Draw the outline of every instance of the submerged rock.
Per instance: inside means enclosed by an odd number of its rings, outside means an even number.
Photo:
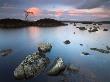
[[[81,53],[84,55],[90,55],[90,53],[84,52]]]
[[[5,50],[0,50],[0,54],[1,56],[5,56],[9,55],[12,51],[12,49],[3,49]]]
[[[79,68],[77,67],[72,64],[71,63],[68,67],[67,65],[67,71],[72,72],[79,72]]]
[[[38,50],[38,51],[42,53],[46,53],[50,51],[52,47],[53,46],[49,43],[41,43],[40,45],[39,43]]]
[[[47,57],[43,57],[38,54],[31,54],[33,55],[28,55],[21,63],[14,71],[14,76],[15,78],[20,80],[24,79],[28,79],[35,76],[35,75],[39,75],[40,73],[44,71],[44,70],[47,66],[49,63],[49,59]]]
[[[64,41],[65,44],[69,44],[72,43],[68,40]]]
[[[61,59],[63,58],[58,58],[60,57],[56,58],[56,59],[53,64],[51,68],[48,72],[48,75],[54,76],[60,74],[63,70],[64,72],[65,67],[66,67],[63,60]]]
[[[99,52],[108,54],[109,52],[110,54],[110,51],[108,50],[95,48],[90,48],[90,50],[98,51]]]

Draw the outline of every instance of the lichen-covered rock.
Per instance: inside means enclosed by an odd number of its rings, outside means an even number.
[[[65,67],[66,67],[62,59],[63,58],[56,58],[56,59],[53,64],[51,68],[48,72],[48,75],[55,76],[53,75],[57,75],[62,71],[64,71]]]
[[[37,54],[28,55],[21,63],[14,71],[14,77],[17,79],[27,79],[35,76],[36,75],[40,74],[43,70],[44,72],[44,70],[47,66],[49,63],[49,59],[46,57],[44,57],[40,56],[37,52]]]
[[[46,53],[50,51],[52,47],[53,46],[49,43],[41,43],[40,45],[39,43],[38,50],[40,53]]]

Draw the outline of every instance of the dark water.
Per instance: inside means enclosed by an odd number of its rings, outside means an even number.
[[[67,26],[49,28],[29,27],[17,29],[0,29],[0,49],[10,48],[13,49],[13,53],[9,55],[4,57],[0,56],[0,82],[9,82],[7,81],[14,82],[58,82],[62,82],[62,80],[60,79],[64,78],[66,79],[65,82],[110,82],[110,54],[104,54],[97,52],[91,51],[90,49],[91,47],[104,48],[108,45],[110,46],[110,30],[110,25],[105,25],[107,24],[102,25],[100,30],[98,32],[90,33],[87,31],[81,31],[75,27],[71,24],[70,24]],[[48,56],[51,60],[52,61],[58,56],[63,58],[66,64],[71,63],[80,68],[80,73],[66,74],[63,76],[51,77],[44,73],[41,74],[37,77],[31,78],[33,79],[19,81],[14,79],[13,74],[14,69],[15,69],[26,56],[36,51],[37,49],[37,47],[40,42],[50,42],[52,45],[53,46],[52,50]],[[84,51],[88,52],[92,55],[87,56],[81,55],[82,54],[80,53]],[[72,44],[66,45],[63,42],[66,40],[70,40]],[[103,28],[108,28],[109,30],[109,31],[105,32],[104,33]],[[85,25],[79,24],[76,26],[83,26]],[[91,27],[94,25],[90,25],[86,27]],[[85,46],[80,46],[80,44],[82,44]],[[76,34],[73,33],[75,32]]]

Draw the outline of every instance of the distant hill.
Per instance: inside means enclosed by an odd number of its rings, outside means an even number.
[[[36,22],[37,26],[46,27],[48,27],[59,26],[66,25],[62,22],[54,19],[44,18],[46,19],[41,19],[37,21]]]
[[[31,24],[31,22],[26,21],[18,19],[0,19],[0,27],[5,28],[3,27],[7,28],[11,28],[22,27],[27,26]]]
[[[32,26],[46,27],[53,27],[65,25],[63,22],[53,19],[45,18],[46,19],[41,19],[37,21],[28,21],[17,19],[0,19],[0,27],[5,28],[15,28],[19,27]]]

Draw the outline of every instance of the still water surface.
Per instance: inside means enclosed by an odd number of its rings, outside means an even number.
[[[13,53],[7,56],[3,57],[0,56],[0,82],[9,82],[7,81],[14,82],[58,82],[62,82],[62,78],[66,78],[66,82],[110,82],[110,54],[104,54],[97,52],[95,52],[90,50],[91,47],[104,48],[108,45],[110,46],[110,31],[110,25],[104,24],[101,26],[99,27],[101,28],[98,32],[90,33],[87,31],[81,31],[75,27],[71,24],[68,24],[68,26],[55,27],[50,28],[30,27],[21,28],[17,29],[0,29],[0,49],[4,49],[9,48],[13,49]],[[65,63],[67,64],[71,63],[80,68],[80,73],[66,74],[63,76],[51,77],[44,73],[41,74],[37,77],[31,78],[33,79],[19,81],[14,79],[13,74],[14,69],[15,69],[26,56],[36,51],[37,49],[38,44],[42,42],[49,42],[51,43],[53,47],[52,50],[48,56],[52,62],[57,57],[61,57],[63,58]],[[84,51],[88,52],[92,55],[87,56],[81,55],[81,52],[85,52]],[[66,45],[63,42],[66,40],[70,40],[72,44]],[[105,32],[104,33],[103,28],[108,28],[109,30],[109,31]],[[76,25],[79,26],[84,26],[86,25],[78,24]],[[87,28],[90,27],[94,26],[92,25],[88,25]],[[80,44],[83,44],[83,46],[80,46]],[[75,31],[75,35],[74,33]]]

